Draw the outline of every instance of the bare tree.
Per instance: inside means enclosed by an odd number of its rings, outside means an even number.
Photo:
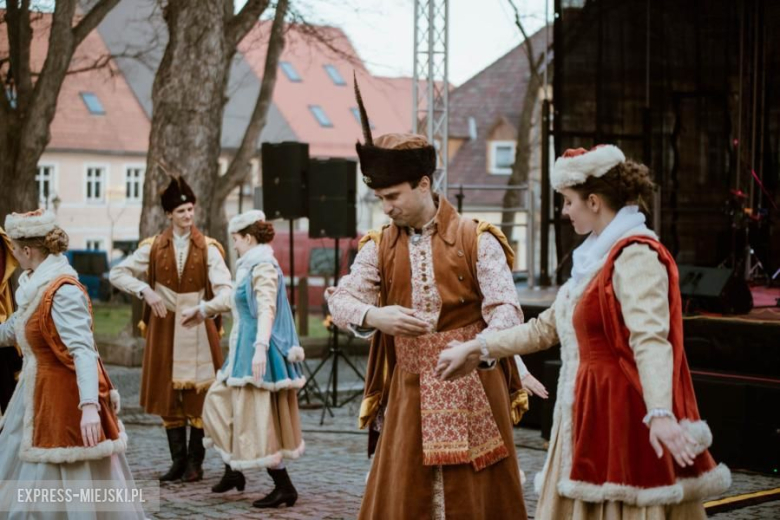
[[[226,239],[224,203],[229,193],[246,181],[250,171],[250,161],[257,151],[257,141],[265,123],[275,83],[278,61],[284,45],[284,21],[288,8],[288,0],[277,0],[260,92],[242,142],[224,176],[219,176],[219,163],[222,119],[231,64],[239,43],[256,24],[261,14],[269,8],[270,0],[249,0],[239,12],[234,14],[234,1],[192,2],[188,0],[169,0],[162,10],[169,36],[164,55],[156,74],[152,92],[152,125],[144,191],[140,236],[149,236],[159,231],[167,224],[159,202],[159,193],[170,180],[159,165],[164,164],[184,175],[200,200],[196,224],[222,242]]]
[[[120,0],[99,0],[84,14],[76,14],[78,0],[56,0],[52,13],[46,58],[40,71],[34,69],[31,50],[35,17],[43,16],[32,8],[29,0],[6,2],[6,10],[0,13],[5,29],[4,52],[0,50],[0,81],[3,91],[0,95],[0,185],[3,191],[0,197],[0,215],[36,208],[38,204],[35,176],[38,162],[51,138],[50,125],[55,116],[60,89],[69,71],[74,52],[87,36]]]
[[[535,111],[538,105],[538,95],[540,90],[544,85],[544,78],[540,71],[545,55],[544,51],[537,56],[534,52],[532,40],[525,31],[518,9],[513,0],[507,0],[514,11],[516,24],[524,39],[523,45],[528,63],[529,76],[520,112],[520,117],[518,121],[515,154],[515,159],[510,177],[507,181],[508,185],[516,185],[529,182],[530,162],[532,143],[531,131],[533,126]],[[521,202],[519,190],[507,190],[502,201],[502,230],[507,237],[511,237],[516,213],[507,209],[519,207]]]

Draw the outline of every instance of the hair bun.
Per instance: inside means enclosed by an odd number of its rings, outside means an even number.
[[[58,227],[56,227],[46,235],[44,239],[44,248],[51,254],[59,254],[67,251],[69,244],[69,238],[66,232]]]

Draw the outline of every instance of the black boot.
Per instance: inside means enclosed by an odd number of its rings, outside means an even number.
[[[267,471],[272,478],[275,486],[272,492],[265,497],[254,502],[252,505],[259,508],[276,508],[282,504],[287,504],[285,506],[292,507],[297,500],[298,496],[297,492],[290,480],[286,469],[275,470],[269,468]]]
[[[223,493],[235,488],[239,491],[244,491],[246,482],[243,472],[232,470],[230,466],[226,464],[225,467],[225,472],[219,482],[211,488],[212,492],[217,493]]]
[[[202,480],[203,476],[202,464],[205,456],[205,447],[203,446],[204,430],[197,428],[191,426],[186,469],[182,478],[182,482],[193,482]]]
[[[159,478],[160,481],[171,481],[180,479],[184,473],[187,463],[186,425],[181,427],[166,429],[171,457],[173,462],[168,472]]]

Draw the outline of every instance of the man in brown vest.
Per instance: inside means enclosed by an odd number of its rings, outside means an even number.
[[[135,252],[110,271],[110,280],[113,285],[145,301],[144,316],[140,326],[145,333],[146,343],[143,364],[140,401],[147,413],[161,416],[167,433],[173,464],[167,473],[160,477],[160,481],[182,480],[188,483],[202,479],[202,464],[205,454],[201,414],[206,393],[223,361],[220,346],[219,327],[215,320],[207,320],[196,328],[184,328],[178,318],[181,310],[196,306],[222,292],[230,292],[232,288],[231,275],[225,263],[223,247],[215,240],[205,236],[193,224],[196,197],[182,177],[173,179],[160,198],[171,225],[159,235],[142,241]],[[187,423],[190,427],[189,446],[187,442]]]
[[[0,226],[0,323],[4,323],[14,312],[13,298],[10,279],[18,264],[11,252],[10,240],[2,228]],[[6,407],[15,388],[18,373],[21,369],[21,356],[18,348],[2,348],[4,347],[13,347],[9,345],[0,345],[0,417],[4,412]]]
[[[432,177],[436,167],[436,151],[422,136],[407,134],[386,134],[374,140],[356,83],[356,95],[362,119],[365,144],[356,144],[364,182],[373,189],[393,223],[366,235],[349,274],[328,295],[329,308],[336,324],[372,339],[359,426],[380,434],[360,513],[360,519],[434,518],[496,519],[526,518],[520,475],[511,429],[528,406],[514,363],[484,359],[484,367],[464,383],[439,381],[433,373],[439,352],[452,340],[464,341],[487,329],[505,329],[523,321],[511,273],[512,251],[502,233],[494,226],[460,216],[444,197],[432,193]]]

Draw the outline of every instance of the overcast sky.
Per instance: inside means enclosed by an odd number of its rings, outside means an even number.
[[[311,23],[334,25],[343,29],[372,73],[387,76],[411,76],[413,62],[414,0],[291,0]],[[514,22],[514,14],[508,0],[449,0],[449,77],[451,84],[460,85],[521,42],[521,36]],[[550,4],[549,15],[552,20],[552,0],[514,0],[520,11],[526,30],[530,35],[544,25],[546,1]],[[236,0],[237,9],[247,0]]]

